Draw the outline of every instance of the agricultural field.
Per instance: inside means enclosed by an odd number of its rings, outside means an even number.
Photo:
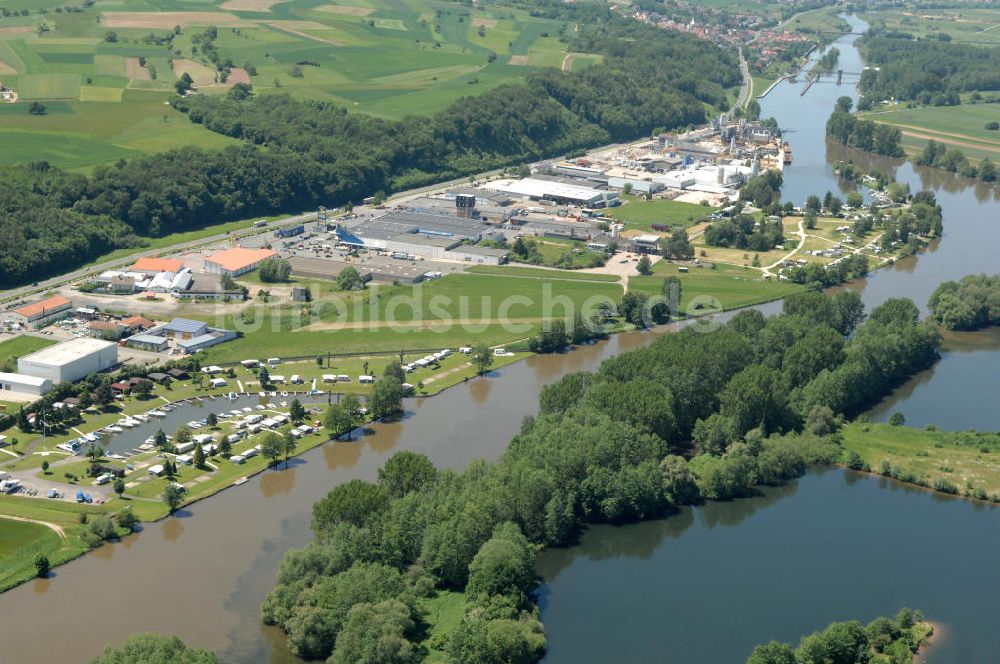
[[[1000,120],[1000,104],[972,104],[964,103],[960,106],[907,108],[894,107],[863,114],[865,118],[898,127],[903,133],[903,145],[909,154],[920,153],[929,139],[960,150],[974,162],[985,158],[1000,159],[1000,131],[986,129],[986,124]]]
[[[992,8],[976,8],[970,7],[903,9],[880,10],[863,14],[862,18],[870,23],[872,27],[905,32],[920,37],[936,37],[942,34],[948,34],[954,42],[964,42],[984,46],[1000,45],[1000,9]]]
[[[601,60],[594,54],[568,53],[557,35],[564,28],[559,22],[531,17],[526,11],[502,8],[481,9],[430,0],[304,0],[293,3],[268,0],[212,0],[196,5],[165,0],[127,0],[109,5],[101,2],[70,13],[46,0],[24,0],[28,15],[0,17],[0,83],[18,93],[18,103],[0,104],[0,137],[5,140],[0,165],[43,159],[61,167],[81,169],[127,157],[193,143],[210,149],[233,142],[189,121],[166,105],[180,76],[190,75],[199,94],[225,94],[236,82],[250,83],[257,93],[286,93],[299,98],[331,101],[359,111],[391,118],[437,112],[461,96],[473,95],[523,77],[538,66],[578,70]],[[217,61],[233,63],[226,76],[220,73],[209,55],[214,50]],[[44,105],[44,114],[28,114],[32,101]]]
[[[625,231],[631,231],[652,232],[652,224],[689,227],[716,211],[716,208],[690,203],[660,199],[647,201],[634,197],[622,206],[607,211],[613,218],[625,224]]]

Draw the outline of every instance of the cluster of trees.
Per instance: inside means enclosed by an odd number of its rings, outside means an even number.
[[[965,276],[959,281],[948,281],[941,284],[933,293],[928,303],[934,319],[946,328],[953,330],[972,330],[1000,324],[1000,275],[990,276],[983,274]]]
[[[603,54],[604,62],[580,72],[542,71],[528,76],[524,82],[502,86],[477,97],[462,98],[437,115],[391,121],[351,112],[334,104],[296,100],[280,95],[254,96],[244,87],[235,87],[229,96],[193,95],[174,99],[174,106],[211,130],[245,140],[246,144],[212,152],[190,147],[119,162],[85,175],[68,174],[41,164],[5,168],[0,175],[0,288],[16,285],[65,270],[114,249],[142,245],[142,239],[238,219],[339,204],[367,197],[371,192],[400,190],[592,146],[704,122],[706,105],[725,106],[725,89],[740,82],[735,57],[694,36],[659,30],[613,15],[608,9],[568,6],[565,11],[588,15],[573,38],[573,49]],[[591,10],[602,16],[590,23]],[[201,48],[212,42],[202,37]]]
[[[276,257],[270,257],[261,262],[259,268],[259,276],[261,281],[267,283],[274,283],[287,282],[290,278],[292,269],[289,260]]]
[[[931,626],[924,622],[919,611],[902,608],[894,619],[878,617],[866,626],[856,621],[834,622],[824,629],[802,639],[798,647],[775,641],[756,647],[746,664],[888,664],[911,664],[916,653],[933,631]]]
[[[859,254],[852,254],[825,266],[818,263],[812,263],[793,267],[784,274],[788,279],[795,283],[804,284],[813,289],[825,288],[845,283],[852,280],[865,277],[868,273],[869,268],[867,255]]]
[[[212,652],[187,646],[178,637],[168,637],[152,634],[141,634],[130,637],[121,647],[109,647],[99,656],[90,662],[93,664],[218,664],[218,658]]]
[[[901,145],[902,132],[899,128],[858,118],[850,113],[851,99],[843,96],[826,124],[826,135],[845,145],[877,154],[893,157],[901,157],[905,154]],[[846,104],[841,100],[847,100]]]
[[[1000,47],[987,47],[930,39],[913,39],[908,35],[869,35],[859,41],[865,61],[872,67],[863,72],[858,85],[861,96],[860,108],[865,111],[872,104],[886,99],[911,100],[922,104],[951,105],[959,103],[959,94],[963,92],[1000,90]]]
[[[784,243],[783,227],[781,219],[771,223],[767,218],[762,218],[759,223],[751,214],[738,214],[734,217],[714,222],[706,227],[704,234],[706,243],[711,246],[731,247],[759,252],[768,251]]]
[[[292,651],[301,656],[332,661],[413,661],[422,657],[418,643],[426,631],[418,600],[440,588],[466,591],[467,609],[460,626],[438,644],[456,663],[532,662],[544,652],[544,639],[533,594],[537,583],[531,561],[535,547],[568,545],[588,523],[619,523],[663,516],[682,504],[748,495],[756,484],[772,484],[802,473],[808,463],[828,461],[840,455],[833,433],[841,414],[857,411],[936,359],[939,340],[933,327],[918,324],[914,304],[896,299],[874,310],[866,323],[859,296],[847,292],[832,296],[810,292],[788,298],[782,315],[766,318],[758,310],[744,311],[710,335],[691,328],[660,338],[648,347],[610,358],[595,372],[572,373],[543,390],[538,418],[528,418],[497,463],[475,462],[463,472],[436,469],[424,455],[403,451],[390,458],[374,483],[355,480],[337,487],[313,507],[314,543],[285,556],[277,583],[262,607],[262,619],[286,630]],[[389,654],[378,655],[372,634],[388,634]],[[695,455],[689,463],[680,453]]]
[[[978,165],[970,161],[959,148],[948,148],[944,145],[930,139],[923,151],[916,157],[916,164],[939,168],[968,177],[978,179],[983,182],[992,183],[998,180],[997,166],[988,158],[984,158]]]
[[[578,314],[573,319],[571,329],[567,330],[566,322],[560,319],[554,320],[545,325],[541,331],[529,340],[529,351],[537,353],[548,353],[559,352],[567,348],[571,344],[581,344],[593,339],[605,336],[596,320],[586,321],[582,315]]]
[[[837,64],[839,60],[840,50],[834,47],[828,50],[820,59],[817,63],[818,69],[828,71],[833,69]]]
[[[751,203],[761,209],[765,209],[769,206],[776,205],[780,202],[780,197],[783,180],[781,171],[770,169],[760,175],[747,181],[740,190],[739,201]]]

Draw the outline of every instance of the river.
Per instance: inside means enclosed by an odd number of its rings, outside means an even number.
[[[867,617],[910,603],[945,621],[973,655],[969,660],[997,639],[986,623],[997,593],[984,581],[968,588],[973,573],[987,577],[987,555],[997,558],[994,511],[961,501],[945,501],[868,478],[828,471],[766,493],[763,498],[687,511],[671,519],[618,529],[592,529],[577,548],[547,553],[540,563],[550,582],[542,590],[552,662],[651,661],[676,652],[676,661],[723,661],[697,657],[695,639],[742,659],[757,640],[794,638],[836,618]],[[336,484],[354,478],[374,479],[377,469],[394,450],[407,449],[426,453],[439,467],[462,468],[473,458],[496,458],[527,414],[535,412],[540,388],[569,372],[594,368],[606,357],[650,343],[655,333],[630,333],[562,355],[539,356],[495,372],[489,379],[470,381],[433,398],[408,400],[406,417],[352,443],[329,443],[294,460],[290,469],[259,474],[244,485],[198,503],[120,543],[106,545],[54,572],[53,578],[29,583],[0,596],[2,661],[80,663],[136,632],[175,633],[193,645],[218,651],[225,663],[292,662],[279,633],[260,626],[257,612],[286,549],[308,543],[311,505]],[[911,296],[922,305],[939,280],[989,269],[1000,231],[986,222],[998,218],[995,194],[944,174],[914,170],[897,162],[899,178],[934,188],[945,208],[946,238],[923,255],[876,274],[857,286],[869,307],[895,295]],[[828,164],[843,153],[823,140],[823,125],[836,96],[851,92],[848,85],[818,84],[804,97],[788,81],[777,86],[763,103],[765,115],[777,115],[795,149],[795,162],[785,173],[787,200],[839,187]],[[935,369],[898,392],[883,407],[908,410],[907,399],[941,390],[961,396],[945,368],[971,352],[965,336]],[[937,611],[945,600],[902,594],[930,577],[964,590],[962,613]],[[1000,429],[994,408],[980,413],[950,412],[955,424]],[[782,576],[792,558],[812,563],[807,576]],[[710,609],[713,620],[678,621],[688,607]],[[846,41],[838,45],[845,70],[854,71],[856,52]],[[603,592],[599,602],[579,602],[587,588]],[[596,658],[610,643],[617,647],[612,658]],[[963,565],[953,565],[954,551],[962,551]],[[763,307],[767,314],[781,309],[774,304]]]
[[[884,479],[827,469],[753,499],[709,504],[664,520],[621,527],[592,527],[575,548],[543,552],[538,567],[545,580],[540,601],[550,649],[544,664],[667,661],[680,664],[744,661],[756,644],[775,639],[797,643],[799,638],[836,620],[869,620],[907,605],[921,610],[944,627],[925,659],[938,664],[994,662],[1000,647],[994,616],[1000,583],[987,571],[1000,554],[996,508],[908,488]],[[852,84],[818,83],[803,97],[804,82],[783,81],[761,102],[763,117],[775,116],[793,147],[794,163],[785,171],[783,198],[801,204],[808,195],[850,189],[833,174],[832,164],[845,159],[882,168],[915,190],[933,189],[944,211],[945,236],[921,253],[849,286],[860,293],[869,310],[890,297],[910,297],[926,311],[926,301],[940,282],[977,272],[995,272],[1000,235],[1000,194],[996,188],[941,172],[850,150],[824,140],[824,128],[837,96],[856,96]],[[869,413],[882,422],[897,410],[915,427],[933,423],[945,429],[1000,430],[997,377],[1000,373],[1000,329],[970,334],[948,334],[940,363],[909,381]],[[844,71],[861,71],[862,61],[850,35],[836,41]],[[855,17],[846,17],[856,34],[868,26]]]

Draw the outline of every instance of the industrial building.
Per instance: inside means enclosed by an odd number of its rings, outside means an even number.
[[[105,371],[118,364],[118,346],[113,343],[98,339],[82,337],[54,345],[18,359],[18,373],[24,375],[50,380],[54,384],[77,381],[92,373]]]
[[[535,177],[516,180],[498,180],[482,185],[484,190],[540,201],[549,201],[556,204],[569,204],[589,208],[600,208],[617,206],[620,202],[618,193],[579,184],[571,184],[565,181],[551,180]]]
[[[72,315],[72,304],[69,299],[57,295],[7,311],[2,313],[2,319],[5,324],[18,326],[30,329],[40,329],[58,320]]]
[[[402,258],[419,256],[424,258],[453,260],[483,264],[498,265],[506,260],[508,252],[502,249],[473,246],[478,241],[496,236],[497,231],[491,224],[475,219],[401,208],[375,220],[363,220],[348,226],[339,226],[335,231],[341,243],[354,247],[387,251]]]
[[[169,341],[173,340],[177,349],[183,353],[188,354],[235,339],[238,335],[234,331],[218,328],[211,328],[204,322],[181,318],[176,318],[168,322],[154,327],[145,332],[128,338],[124,341],[129,347],[156,352],[163,352],[168,349]]]
[[[138,260],[131,267],[128,271],[135,272],[140,272],[148,274],[155,274],[160,272],[179,273],[183,268],[183,262],[179,259],[172,259],[152,257],[145,257]]]
[[[96,285],[115,294],[130,295],[137,292],[174,293],[186,291],[193,283],[193,274],[189,268],[184,268],[180,260],[146,258],[140,260],[127,270],[112,270],[103,272],[96,277]]]
[[[30,396],[43,396],[52,388],[52,381],[46,378],[42,378],[14,373],[0,372],[0,396],[4,391]]]
[[[238,276],[258,268],[263,260],[276,256],[276,252],[268,249],[254,249],[239,247],[235,247],[215,252],[204,260],[205,271],[212,274],[226,275],[232,277]]]

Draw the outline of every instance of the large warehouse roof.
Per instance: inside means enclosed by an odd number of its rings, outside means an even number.
[[[46,299],[23,306],[14,310],[14,312],[27,318],[32,318],[48,311],[52,311],[71,304],[70,300],[64,297],[58,295]]]
[[[114,343],[93,338],[81,337],[51,346],[21,358],[21,361],[39,363],[54,366],[60,366],[65,365],[87,355],[94,353],[109,347],[115,347]]]
[[[217,252],[208,257],[205,261],[221,266],[224,270],[236,271],[259,262],[265,259],[277,255],[276,252],[268,249],[252,249],[239,247],[235,247]]]
[[[607,192],[590,187],[546,180],[535,178],[527,178],[510,182],[500,181],[489,183],[483,186],[500,192],[535,198],[551,198],[587,202],[602,198]]]
[[[140,259],[129,269],[133,271],[152,273],[155,272],[170,272],[175,273],[181,270],[183,266],[183,262],[178,259],[172,259],[149,257],[145,257]]]

